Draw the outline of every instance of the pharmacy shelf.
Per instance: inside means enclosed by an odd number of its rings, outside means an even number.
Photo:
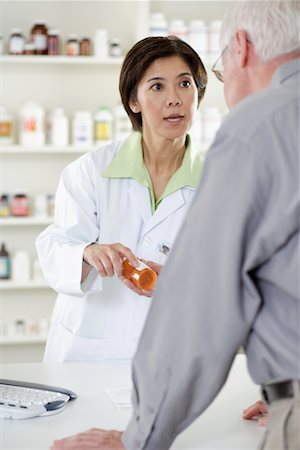
[[[31,226],[48,225],[53,223],[54,222],[54,218],[50,216],[42,217],[37,217],[30,216],[26,217],[10,217],[0,218],[0,226]]]
[[[99,146],[94,145],[90,147],[82,147],[70,145],[68,146],[62,147],[47,145],[40,147],[33,147],[18,145],[0,145],[0,153],[5,154],[82,154],[86,152],[94,149]],[[103,144],[101,143],[98,145],[105,145],[105,141]]]
[[[23,281],[5,280],[1,280],[0,283],[0,290],[4,290],[27,289],[48,289],[49,287],[44,280],[37,280]]]
[[[100,58],[93,56],[69,56],[61,55],[57,56],[43,55],[4,55],[0,57],[0,64],[9,63],[16,64],[36,64],[69,65],[93,65],[116,66],[120,66],[125,58],[121,57],[114,57]]]
[[[13,336],[9,337],[5,336],[0,336],[0,346],[13,345],[20,345],[25,344],[23,345],[32,344],[45,344],[47,339],[47,335],[39,335],[35,336]]]

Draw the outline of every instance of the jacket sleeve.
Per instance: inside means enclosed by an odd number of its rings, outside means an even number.
[[[102,288],[101,278],[95,269],[91,270],[85,281],[81,284],[83,257],[83,251],[87,245],[97,240],[99,236],[99,229],[97,223],[99,211],[97,211],[94,188],[94,168],[92,162],[86,158],[79,158],[62,172],[57,190],[55,204],[55,222],[44,230],[36,239],[36,246],[42,269],[45,277],[50,286],[59,293],[77,296],[98,291]]]
[[[213,400],[225,382],[236,352],[245,341],[261,303],[260,295],[251,279],[251,266],[258,254],[251,236],[257,238],[259,233],[259,217],[263,216],[262,199],[268,188],[260,183],[269,182],[256,165],[255,157],[238,143],[222,136],[210,151],[207,157],[201,182],[195,198],[161,276],[133,363],[134,392],[133,397],[134,413],[122,440],[127,450],[167,450],[177,436],[199,416]],[[250,247],[254,256],[250,262],[248,251]],[[222,155],[226,149],[226,158]]]

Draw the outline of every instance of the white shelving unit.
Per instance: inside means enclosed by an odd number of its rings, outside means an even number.
[[[28,39],[34,18],[43,18],[48,21],[48,26],[58,28],[61,33],[61,41],[65,42],[68,34],[73,33],[93,37],[96,29],[107,28],[109,38],[120,37],[124,54],[139,39],[147,36],[149,13],[163,11],[168,21],[179,17],[187,22],[196,18],[208,21],[221,18],[230,2],[190,1],[118,0],[112,1],[98,0],[90,1],[66,0],[58,2],[53,0],[2,0],[1,7],[5,51],[10,30],[15,27],[20,27]],[[108,58],[104,60],[95,57],[45,56],[20,56],[2,55],[0,59],[1,102],[17,118],[20,107],[27,101],[34,100],[41,104],[47,112],[58,106],[63,107],[70,118],[76,110],[86,109],[95,113],[100,105],[106,105],[113,109],[119,100],[118,82],[120,69],[123,58]],[[50,318],[56,295],[43,281],[32,281],[24,284],[5,280],[0,282],[0,349],[2,362],[41,361],[46,336],[12,336],[8,337],[3,335],[3,323],[21,318],[28,319]],[[16,144],[11,146],[0,146],[0,161],[2,168],[2,178],[1,191],[12,194],[18,190],[24,191],[31,197],[40,193],[55,193],[60,172],[66,165],[89,149],[80,148],[70,145],[63,148],[48,146],[37,148],[26,148]],[[0,219],[1,241],[6,243],[11,254],[18,249],[26,250],[32,258],[36,257],[34,241],[37,235],[52,221],[52,217],[38,218],[31,216],[22,218],[11,217]],[[222,86],[209,74],[209,81],[206,96],[201,108],[207,105],[217,105],[225,109]],[[203,61],[209,65],[211,61]]]
[[[53,223],[53,217],[35,217],[29,216],[27,217],[9,217],[1,218],[0,221],[0,225],[1,227],[8,226],[18,226],[22,227],[27,226],[46,226],[52,223]]]
[[[18,56],[10,55],[4,55],[0,57],[0,63],[7,64],[30,64],[69,65],[100,65],[119,66],[123,63],[123,58],[119,57],[110,57],[103,59],[98,58],[94,56],[83,56],[73,57],[61,55],[56,56],[38,55],[16,55]]]

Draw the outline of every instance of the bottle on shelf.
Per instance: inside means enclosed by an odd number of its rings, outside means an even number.
[[[39,20],[34,21],[33,25],[31,29],[31,39],[35,49],[35,54],[40,55],[46,55],[48,51],[47,48],[47,41],[48,29],[46,21],[41,19],[37,19]]]
[[[191,47],[195,50],[202,59],[206,59],[208,55],[208,32],[206,24],[203,20],[192,20],[189,25],[188,34],[188,42]]]
[[[99,29],[95,31],[94,40],[94,55],[99,58],[103,58],[104,59],[108,57],[109,51],[108,37],[107,30],[105,29]]]
[[[216,133],[220,126],[222,117],[221,113],[218,107],[207,107],[204,114],[203,127],[203,143],[205,147],[206,147],[210,146],[213,141],[215,137]]]
[[[69,123],[68,118],[63,109],[59,107],[54,109],[48,118],[47,123],[47,127],[48,141],[50,145],[61,147],[63,146],[67,146],[69,141]]]
[[[122,104],[119,102],[116,106],[114,111],[115,123],[115,139],[118,141],[124,140],[132,131],[132,125],[128,116]]]
[[[92,54],[91,41],[89,37],[84,36],[84,37],[81,38],[79,44],[79,52],[80,56],[89,56]]]
[[[4,243],[1,244],[0,253],[0,279],[4,280],[5,279],[10,279],[11,277],[11,261],[9,252],[8,252]]]
[[[24,48],[24,55],[34,55],[35,53],[35,47],[33,43],[25,43]]]
[[[29,200],[27,194],[25,194],[22,190],[18,190],[20,191],[16,192],[12,199],[11,204],[11,212],[12,216],[19,217],[24,217],[29,215]]]
[[[152,37],[158,36],[162,36],[164,37],[168,35],[168,26],[167,22],[163,13],[157,12],[153,12],[150,17],[149,36],[154,36]]]
[[[8,44],[8,53],[11,55],[21,55],[24,53],[25,39],[21,29],[19,28],[12,28],[10,34]]]
[[[92,116],[90,111],[76,111],[73,118],[72,137],[72,142],[74,146],[81,146],[85,147],[92,146],[93,142],[93,125]]]
[[[9,198],[8,194],[3,193],[0,197],[0,217],[7,217],[10,215],[10,211]]]
[[[51,29],[48,31],[47,42],[47,51],[48,55],[54,56],[59,55],[60,51],[60,44],[59,31],[56,29]]]
[[[152,290],[157,282],[157,273],[152,269],[141,261],[139,261],[139,266],[135,267],[131,265],[126,258],[123,263],[123,275],[134,283],[138,287],[143,290]]]
[[[34,201],[33,210],[34,216],[37,217],[43,218],[48,217],[48,199],[46,194],[36,194],[34,197]]]
[[[96,114],[94,120],[95,118],[95,143],[111,142],[112,138],[112,116],[111,112],[108,107],[104,106],[102,106]]]
[[[112,57],[118,57],[122,56],[122,52],[120,40],[117,38],[112,38],[109,45],[109,55]]]
[[[23,105],[20,111],[20,144],[26,146],[43,146],[45,143],[44,120],[44,110],[38,103],[34,102],[28,102]]]
[[[16,252],[15,250],[12,260],[12,279],[15,281],[29,281],[31,277],[30,270],[30,260],[29,256],[27,252],[23,250],[17,250]]]
[[[78,38],[76,34],[70,34],[68,37],[66,45],[66,54],[69,56],[78,56],[79,54],[79,43]]]
[[[4,144],[5,145],[9,145],[13,143],[13,121],[12,117],[5,107],[1,105],[0,108],[0,143]]]
[[[4,34],[0,33],[0,55],[4,54],[3,53],[3,35]]]
[[[220,42],[219,44],[220,31],[222,23],[220,20],[214,20],[210,22],[209,29],[209,55],[212,61],[219,57],[220,53]]]
[[[173,35],[185,41],[189,40],[188,39],[187,26],[186,28],[185,22],[181,19],[175,19],[171,21],[169,28],[169,35]]]

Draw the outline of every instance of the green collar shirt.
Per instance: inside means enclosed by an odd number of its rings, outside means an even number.
[[[131,178],[148,188],[150,199],[152,214],[153,214],[163,199],[169,195],[186,186],[197,188],[199,182],[202,164],[201,154],[197,153],[193,153],[191,141],[189,134],[187,137],[187,146],[182,163],[178,170],[174,173],[160,197],[156,201],[154,194],[151,178],[144,163],[142,147],[142,136],[140,132],[132,132],[124,142],[102,175],[109,178]]]

